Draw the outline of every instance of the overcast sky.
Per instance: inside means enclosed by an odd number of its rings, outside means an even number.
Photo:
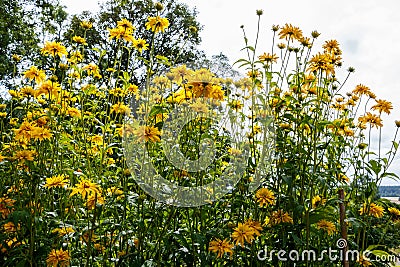
[[[321,33],[318,44],[312,49],[317,52],[324,40],[337,39],[343,51],[343,61],[342,76],[338,74],[339,78],[347,74],[345,70],[350,66],[354,67],[356,71],[347,84],[344,92],[352,90],[356,84],[362,83],[368,86],[376,93],[378,98],[390,100],[395,104],[391,116],[384,116],[383,141],[385,147],[390,147],[395,129],[394,120],[400,120],[400,58],[400,17],[398,13],[400,6],[400,0],[339,0],[333,1],[307,0],[299,1],[295,0],[277,1],[251,0],[242,1],[224,0],[179,0],[192,7],[196,7],[198,13],[198,20],[204,27],[201,36],[203,41],[201,48],[206,51],[208,55],[218,54],[222,52],[228,56],[232,62],[244,56],[240,51],[244,44],[240,25],[244,25],[250,42],[254,39],[257,20],[255,13],[257,9],[264,9],[264,14],[262,18],[259,53],[270,51],[271,27],[274,24],[282,25],[290,23],[301,28],[304,35],[310,35],[311,31],[316,30]],[[62,0],[70,13],[78,13],[84,10],[94,11],[98,10],[98,0]],[[390,170],[400,175],[400,160],[396,160]],[[385,181],[384,184],[391,184],[400,185],[400,182]]]

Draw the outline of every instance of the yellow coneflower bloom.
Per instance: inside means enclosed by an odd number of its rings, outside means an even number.
[[[388,208],[389,213],[391,213],[391,214],[396,216],[400,216],[400,210],[396,208],[392,207]]]
[[[113,105],[111,109],[111,112],[114,112],[118,114],[129,114],[131,110],[130,109],[129,107],[120,102],[118,103]]]
[[[82,21],[80,24],[81,27],[87,30],[87,29],[91,29],[93,26],[93,24],[91,22],[87,21]]]
[[[383,127],[382,120],[379,116],[376,115],[369,112],[367,112],[367,114],[363,116],[359,117],[359,119],[358,119],[360,123],[368,123],[373,127],[380,128],[378,127]]]
[[[390,114],[390,112],[393,108],[393,106],[391,102],[384,100],[378,99],[377,101],[376,99],[376,104],[370,108],[373,110],[377,110],[380,114],[383,112]]]
[[[379,218],[383,217],[384,212],[384,208],[381,206],[377,205],[373,203],[369,204],[369,210],[367,206],[364,202],[363,207],[361,207],[359,211],[360,213],[360,215],[366,214],[368,211],[368,215],[373,216],[377,218]]]
[[[269,64],[272,63],[276,63],[278,58],[276,55],[277,54],[264,53],[258,57],[260,62],[264,62]]]
[[[209,246],[208,250],[212,252],[217,253],[217,258],[222,258],[225,253],[229,253],[231,257],[233,255],[233,251],[232,249],[234,245],[232,244],[226,239],[222,240],[217,238],[216,239],[209,242]]]
[[[260,231],[262,231],[262,227],[260,222],[256,221],[251,220],[253,219],[249,219],[244,223],[247,225],[251,228],[256,236],[260,236],[261,235]]]
[[[320,229],[325,231],[330,235],[334,234],[336,232],[336,228],[335,224],[329,221],[323,219],[317,222],[317,229]]]
[[[359,96],[362,95],[368,95],[369,91],[370,93],[370,88],[364,85],[360,84],[355,87],[355,89],[351,92]]]
[[[161,133],[158,129],[158,128],[151,126],[141,126],[132,132],[137,136],[137,139],[140,143],[141,141],[148,142],[148,141],[155,142],[159,142],[161,141],[160,137]]]
[[[34,79],[36,83],[41,83],[46,79],[46,75],[44,71],[39,69],[35,66],[31,66],[30,69],[24,72],[24,77],[32,81]]]
[[[142,53],[143,50],[148,50],[149,48],[149,44],[145,42],[147,41],[143,39],[136,39],[138,40],[134,40],[133,45],[134,48],[140,52],[138,53]]]
[[[69,189],[73,190],[72,191],[70,195],[70,197],[76,194],[80,194],[84,199],[87,195],[95,194],[101,194],[99,186],[97,184],[85,179],[82,179],[79,183],[75,184],[75,187]]]
[[[151,30],[156,33],[159,32],[163,32],[168,28],[169,24],[169,22],[167,18],[163,18],[159,16],[155,16],[157,17],[150,17],[149,16],[148,21],[145,25],[147,29],[147,30]]]
[[[291,216],[286,212],[284,212],[283,210],[273,211],[269,219],[269,222],[272,226],[275,225],[282,223],[289,223],[293,224],[293,220]]]
[[[303,36],[302,30],[300,30],[300,28],[293,26],[290,24],[285,24],[285,26],[281,28],[281,30],[279,33],[279,35],[280,39],[293,40],[291,41],[296,40],[301,41],[301,40]]]
[[[121,19],[123,20],[117,22],[117,26],[122,28],[126,30],[130,30],[133,31],[137,29],[132,25],[132,23],[131,22],[124,18],[125,19]]]
[[[60,84],[58,82],[54,82],[49,80],[47,80],[40,85],[37,91],[36,97],[42,94],[48,95],[50,94],[53,96],[57,96],[59,91],[61,90]]]
[[[48,55],[48,54],[54,57],[58,56],[61,57],[64,55],[68,55],[68,53],[65,46],[64,46],[59,42],[46,42],[44,46],[41,51],[43,55]]]
[[[85,39],[86,38],[84,38],[80,36],[74,36],[72,39],[75,43],[83,45],[87,45],[87,43]]]
[[[359,257],[359,260],[358,258],[357,263],[361,266],[365,267],[372,266],[372,263],[370,261],[363,257],[362,253]]]
[[[320,206],[325,204],[326,203],[326,199],[325,199],[318,195],[317,195],[313,197],[312,202],[312,206],[314,209]]]
[[[21,150],[16,152],[15,159],[19,160],[20,161],[33,161],[34,159],[35,154],[36,156],[36,151],[32,150]]]
[[[329,74],[333,74],[335,73],[334,66],[331,61],[331,57],[326,54],[323,54],[319,53],[315,55],[314,55],[309,62],[309,66],[307,70],[312,72],[316,71],[316,72],[320,71],[324,72],[329,75]]]
[[[50,188],[61,187],[61,188],[66,186],[68,183],[69,182],[66,176],[62,174],[61,175],[53,176],[49,178],[46,178],[46,182],[44,186],[45,187],[49,189]]]
[[[76,231],[71,227],[64,227],[62,228],[57,228],[52,230],[52,233],[56,233],[61,237],[68,234],[73,233]]]
[[[50,139],[53,136],[49,129],[44,128],[40,127],[35,127],[31,133],[31,137],[36,140],[42,141],[46,139]]]
[[[60,266],[61,267],[65,267],[70,265],[69,262],[70,258],[68,250],[56,249],[52,249],[47,258],[46,261],[47,266],[56,267]]]
[[[342,52],[339,47],[339,44],[337,40],[329,40],[324,43],[323,48],[327,53],[329,53],[337,55],[341,55],[342,53]]]
[[[104,197],[100,194],[91,194],[90,196],[89,194],[86,204],[87,206],[90,210],[95,208],[96,204],[102,205],[106,202],[105,201]]]
[[[244,223],[238,223],[238,225],[235,229],[234,227],[234,231],[231,236],[234,241],[236,244],[236,245],[240,244],[243,248],[244,247],[245,241],[250,244],[251,244],[255,237],[254,236],[254,230],[248,225]]]
[[[262,188],[258,190],[257,191],[255,195],[255,196],[260,207],[268,206],[269,205],[273,205],[275,202],[275,197],[273,192],[267,188]]]

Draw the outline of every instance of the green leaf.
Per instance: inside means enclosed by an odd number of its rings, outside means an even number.
[[[168,111],[167,109],[159,105],[155,105],[157,106],[153,106],[149,114],[149,118],[150,117],[154,116],[158,114],[167,113]]]

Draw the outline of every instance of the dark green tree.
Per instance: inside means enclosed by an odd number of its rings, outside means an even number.
[[[68,14],[64,11],[64,7],[60,5],[59,0],[0,0],[0,32],[1,36],[0,43],[0,80],[3,84],[7,84],[7,81],[14,71],[14,64],[12,55],[17,55],[22,58],[22,62],[29,63],[34,63],[41,58],[37,56],[40,48],[39,44],[48,38],[54,39],[61,36],[63,25],[66,21]]]
[[[103,67],[112,66],[117,56],[116,52],[118,43],[109,41],[109,33],[106,29],[115,28],[117,22],[124,18],[132,22],[136,29],[134,34],[136,38],[141,38],[146,40],[150,45],[153,38],[153,32],[146,29],[145,25],[149,16],[156,16],[157,12],[155,5],[156,2],[151,0],[140,1],[124,0],[109,0],[101,4],[100,10],[96,15],[89,12],[84,12],[72,18],[70,27],[64,35],[66,41],[71,41],[75,35],[85,37],[88,43],[89,48],[95,48],[87,57],[92,61],[99,64]],[[173,64],[177,64],[195,62],[202,53],[196,47],[201,41],[198,32],[202,28],[196,19],[197,10],[192,10],[186,5],[173,0],[162,0],[158,1],[163,5],[164,9],[160,12],[160,16],[168,18],[170,25],[163,34],[156,34],[154,41],[154,54],[164,56]],[[144,60],[138,61],[127,60],[133,55],[126,50],[121,58],[123,71],[136,72],[144,68],[144,61],[148,60],[150,56],[149,50],[145,51],[140,55]],[[80,27],[80,22],[84,20],[95,22],[92,29],[86,31]],[[133,82],[138,83],[143,82],[144,77],[143,72],[137,73]],[[162,71],[168,66],[156,63],[153,70]],[[99,51],[108,51],[100,60],[100,55]],[[131,51],[132,54],[137,51]]]

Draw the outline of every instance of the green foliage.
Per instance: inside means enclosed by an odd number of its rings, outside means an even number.
[[[0,45],[0,80],[7,85],[7,79],[9,79],[16,70],[12,58],[13,54],[20,56],[24,62],[29,63],[36,62],[40,57],[38,56],[39,44],[46,38],[60,37],[60,33],[62,29],[62,24],[65,22],[67,14],[59,4],[59,0],[47,0],[43,1],[27,0],[14,0],[16,1],[0,0],[0,32],[1,36]]]

